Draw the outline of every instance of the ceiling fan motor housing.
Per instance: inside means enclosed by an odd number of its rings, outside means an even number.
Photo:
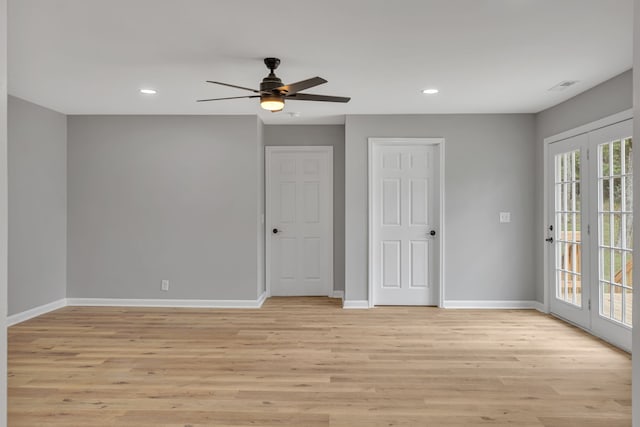
[[[279,87],[283,86],[281,79],[277,77],[274,73],[270,73],[268,76],[263,79],[260,85],[260,91],[272,92],[275,94],[279,94],[279,92],[273,90]]]

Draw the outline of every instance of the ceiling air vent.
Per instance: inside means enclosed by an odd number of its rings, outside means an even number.
[[[578,83],[578,81],[562,81],[548,90],[551,91],[557,92],[562,91]]]

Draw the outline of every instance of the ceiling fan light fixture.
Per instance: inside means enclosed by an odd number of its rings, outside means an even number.
[[[281,111],[284,107],[284,102],[283,97],[275,95],[262,95],[261,98],[260,104],[263,109],[273,112]]]

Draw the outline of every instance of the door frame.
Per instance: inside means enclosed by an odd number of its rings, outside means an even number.
[[[271,250],[272,236],[270,224],[271,224],[271,161],[273,153],[282,152],[317,152],[326,154],[328,159],[327,168],[328,188],[330,192],[326,205],[328,226],[329,229],[327,246],[328,256],[329,277],[326,292],[327,297],[333,297],[334,289],[334,223],[333,219],[334,213],[334,206],[333,165],[334,161],[333,156],[333,146],[265,146],[265,163],[264,167],[265,179],[264,195],[265,199],[265,285],[266,297],[271,297]]]
[[[543,139],[543,211],[542,238],[547,238],[547,225],[552,220],[548,217],[549,177],[549,166],[548,157],[550,145],[556,142],[583,134],[586,134],[595,130],[619,123],[633,118],[633,109],[628,109],[621,112],[605,117],[601,119]],[[550,255],[549,246],[545,243],[543,247],[543,306],[545,314],[550,312],[550,307],[551,283],[549,279],[550,268],[549,257]]]
[[[444,271],[445,259],[445,244],[444,240],[445,232],[445,165],[444,161],[445,157],[445,138],[393,138],[370,137],[368,141],[368,254],[368,308],[374,308],[373,295],[374,290],[373,277],[373,192],[373,152],[374,146],[391,145],[417,145],[432,146],[437,145],[439,149],[439,154],[438,158],[439,166],[439,220],[438,225],[439,229],[438,248],[439,252],[438,279],[439,283],[436,289],[437,294],[436,299],[438,307],[444,307],[445,275]]]

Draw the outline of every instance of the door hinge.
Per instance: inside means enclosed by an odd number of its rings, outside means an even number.
[[[590,312],[591,308],[591,299],[589,299],[588,302],[588,309]]]
[[[587,234],[590,235],[590,224],[588,224],[587,227]]]

